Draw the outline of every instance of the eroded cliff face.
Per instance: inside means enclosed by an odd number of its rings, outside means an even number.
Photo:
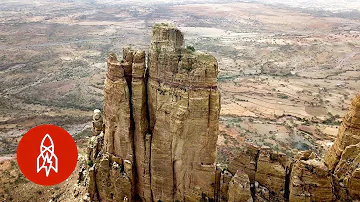
[[[99,133],[98,124],[93,124],[94,136],[91,140],[88,152],[89,178],[88,189],[91,200],[108,201],[198,201],[203,200],[208,201],[215,198],[216,145],[218,133],[218,128],[220,104],[220,96],[217,87],[217,80],[218,68],[216,60],[213,56],[184,48],[184,35],[174,26],[163,24],[158,24],[154,26],[151,46],[147,57],[144,51],[125,48],[123,52],[123,59],[119,62],[114,53],[110,54],[107,62],[108,70],[105,82],[104,121],[103,133]]]
[[[324,159],[318,158],[310,150],[300,152],[291,159],[287,158],[284,154],[269,150],[267,147],[260,148],[250,144],[245,146],[245,148],[233,159],[228,168],[234,179],[239,171],[243,171],[249,178],[252,196],[255,201],[288,201],[292,202],[309,201],[347,201],[360,200],[360,93],[353,100],[348,113],[344,118],[343,122],[339,128],[339,132],[334,144],[329,150]],[[221,200],[225,201],[234,191],[229,189],[220,189]],[[232,178],[228,174],[227,179]],[[226,188],[226,185],[221,186]]]
[[[324,159],[319,158],[311,151],[303,151],[291,158],[282,153],[273,151],[268,147],[260,147],[250,144],[242,145],[242,149],[227,167],[222,165],[216,166],[216,144],[219,128],[220,95],[217,86],[218,65],[213,56],[184,47],[184,36],[176,27],[164,24],[156,24],[153,29],[153,36],[149,52],[123,48],[123,59],[119,61],[115,54],[110,54],[107,62],[108,70],[105,82],[105,101],[103,114],[96,109],[93,119],[93,134],[88,149],[88,165],[86,182],[91,201],[232,201],[288,201],[292,202],[309,201],[347,201],[360,200],[360,94],[353,100],[349,112],[345,117],[334,144],[329,150]]]
[[[325,163],[329,168],[333,174],[333,179],[334,189],[339,200],[360,200],[360,130],[360,93],[359,92],[355,98],[352,101],[349,111],[346,115],[339,129],[338,135],[334,143],[325,156]]]
[[[185,49],[183,45],[183,35],[177,28],[161,25],[156,25],[153,30],[153,38],[149,54],[148,100],[150,120],[150,131],[152,131],[151,150],[151,189],[155,201],[159,199],[167,201],[175,200],[184,201],[199,201],[203,194],[210,198],[214,198],[216,147],[220,104],[219,93],[217,89],[217,78],[218,68],[216,59],[210,55]]]

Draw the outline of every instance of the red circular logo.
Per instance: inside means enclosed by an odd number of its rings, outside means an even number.
[[[65,130],[60,127],[53,125],[40,125],[29,130],[22,138],[19,143],[17,150],[17,161],[20,169],[24,175],[26,177],[31,181],[37,184],[44,185],[54,185],[62,182],[68,178],[75,169],[77,163],[78,155],[76,143],[70,134]]]

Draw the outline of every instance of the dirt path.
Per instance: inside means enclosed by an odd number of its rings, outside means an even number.
[[[9,154],[5,156],[0,156],[0,162],[9,160],[16,159],[16,154]]]

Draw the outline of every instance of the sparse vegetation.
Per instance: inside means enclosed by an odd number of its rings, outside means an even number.
[[[287,95],[281,94],[283,95],[279,95],[279,98],[284,99],[288,99],[290,97]]]
[[[91,167],[93,166],[93,161],[92,160],[88,160],[87,163],[88,166]]]
[[[186,45],[186,49],[191,52],[195,52],[195,48],[192,46],[188,45],[187,47]]]
[[[191,66],[185,66],[184,69],[189,72],[193,70],[193,67]]]
[[[323,124],[332,125],[340,125],[341,122],[336,119],[339,119],[340,117],[338,114],[334,116],[335,115],[333,115],[329,112],[328,114],[329,118],[328,118],[322,122]]]
[[[91,137],[92,133],[90,128],[88,128],[78,133],[77,133],[72,137],[76,140],[81,139],[85,137]]]
[[[161,53],[161,48],[156,48],[156,53],[159,54]]]

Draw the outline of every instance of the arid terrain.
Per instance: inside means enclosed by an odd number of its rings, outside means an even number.
[[[179,27],[185,34],[186,43],[201,51],[210,53],[217,57],[220,70],[218,79],[221,95],[220,135],[218,139],[218,160],[224,164],[235,155],[238,148],[247,142],[268,146],[291,156],[297,150],[312,149],[319,157],[332,144],[343,116],[347,112],[350,101],[360,89],[360,3],[353,1],[296,1],[260,1],[256,3],[231,1],[183,1],[175,3],[168,1],[131,1],[63,0],[55,1],[5,0],[0,3],[0,174],[0,200],[31,201],[35,198],[49,201],[71,191],[78,172],[62,188],[33,186],[18,171],[15,158],[17,144],[21,137],[28,129],[43,123],[55,124],[65,128],[80,142],[79,147],[83,148],[88,136],[92,112],[96,108],[101,109],[103,104],[103,87],[106,71],[105,61],[109,52],[121,55],[122,47],[128,45],[133,47],[146,49],[150,41],[151,28],[155,22],[170,22]]]

